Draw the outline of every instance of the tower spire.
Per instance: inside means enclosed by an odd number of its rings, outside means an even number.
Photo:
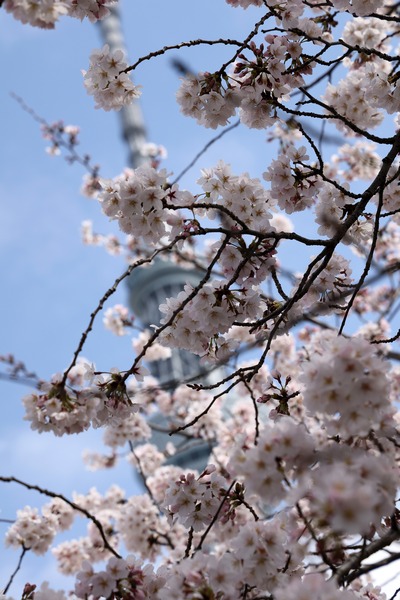
[[[136,168],[147,161],[142,151],[147,141],[147,134],[144,119],[139,100],[135,100],[130,104],[124,107],[118,112],[122,136],[128,148],[128,165],[133,168]],[[120,49],[127,57],[127,52],[121,22],[119,9],[115,7],[109,7],[110,14],[106,17],[98,22],[103,40],[109,47],[112,52]]]
[[[203,275],[195,270],[185,269],[169,260],[157,259],[151,267],[135,270],[127,281],[130,292],[130,303],[135,315],[139,318],[144,326],[148,327],[159,322],[160,318],[158,307],[168,296],[176,296],[184,287],[186,283],[197,285]],[[132,104],[125,106],[119,111],[122,136],[129,148],[129,167],[136,168],[148,161],[142,150],[147,142],[145,124],[139,101],[135,100]],[[163,383],[171,380],[171,388],[178,382],[204,373],[205,369],[201,368],[198,357],[187,352],[175,350],[171,359],[152,363],[151,368],[154,375]],[[108,45],[111,51],[119,50],[127,54],[119,9],[111,6],[109,15],[104,19],[99,21],[103,41]]]

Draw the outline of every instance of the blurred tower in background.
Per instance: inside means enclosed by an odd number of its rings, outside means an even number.
[[[129,106],[125,106],[117,113],[120,120],[120,124],[122,136],[127,146],[129,153],[127,164],[132,168],[136,168],[147,161],[142,152],[144,146],[147,142],[146,130],[143,116],[139,101],[135,100]],[[119,8],[109,7],[110,14],[102,20],[98,21],[104,43],[107,44],[112,52],[120,50],[127,56],[127,53],[121,24]]]
[[[172,296],[176,297],[187,282],[197,286],[202,277],[201,272],[191,269],[184,269],[172,261],[157,259],[149,266],[135,269],[128,280],[129,302],[134,313],[145,328],[159,324],[161,316],[158,307],[167,298]],[[182,350],[173,350],[171,358],[149,363],[149,367],[153,375],[171,392],[180,382],[192,380],[207,380],[207,374],[200,364],[199,357]],[[143,151],[147,142],[145,123],[139,102],[136,100],[131,104],[122,108],[119,113],[121,132],[129,151],[128,166],[135,169],[148,161]],[[117,8],[111,7],[109,16],[99,22],[104,43],[108,44],[111,51],[122,50],[127,55],[121,24],[120,14]],[[172,463],[186,468],[201,469],[205,466],[210,450],[209,445],[196,443],[193,449],[189,447],[173,457]],[[160,449],[164,449],[166,443],[171,440],[167,433],[154,432],[152,440]],[[160,413],[150,420],[158,428],[167,430],[168,424]],[[174,444],[188,445],[184,436],[174,436]]]

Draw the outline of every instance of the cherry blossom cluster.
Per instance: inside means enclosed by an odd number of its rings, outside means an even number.
[[[351,276],[351,269],[348,260],[342,256],[334,254],[326,269],[315,278],[313,284],[310,289],[299,302],[298,306],[294,308],[294,313],[300,307],[309,309],[315,307],[318,302],[324,304],[326,312],[331,312],[332,310],[339,309],[345,304],[346,293],[353,280]],[[320,312],[325,312],[322,308]]]
[[[338,534],[361,532],[367,534],[372,526],[378,527],[382,515],[390,514],[396,492],[397,468],[391,457],[383,454],[377,455],[372,449],[364,450],[323,443],[319,450],[314,447],[314,439],[289,418],[286,417],[262,431],[256,445],[248,449],[248,442],[244,441],[244,450],[237,450],[228,467],[237,476],[245,477],[248,484],[248,491],[258,495],[270,507],[283,501],[290,503],[304,501],[307,516],[322,528],[327,527]],[[297,489],[293,486],[297,479]],[[308,469],[313,463],[314,469]]]
[[[285,153],[280,155],[277,160],[273,160],[267,170],[263,175],[264,179],[271,182],[271,197],[276,200],[280,208],[289,214],[294,212],[301,211],[313,204],[321,188],[321,182],[315,173],[313,169],[304,165],[305,161],[309,160],[305,147],[295,148],[294,146],[290,146],[285,149]]]
[[[386,230],[391,230],[393,235],[395,235],[396,228],[395,223],[399,225],[399,214],[398,210],[400,206],[400,191],[396,175],[397,165],[389,171],[390,177],[390,181],[385,188],[383,195],[383,208],[385,212],[393,213],[392,219],[394,219],[387,224]],[[379,200],[379,196],[375,196],[374,201],[378,204]],[[396,248],[396,244],[391,242],[390,246],[394,249]],[[386,232],[384,228],[382,232]]]
[[[65,146],[70,153],[70,156],[66,158],[72,163],[72,153],[74,148],[78,143],[78,135],[80,131],[79,127],[72,125],[64,125],[63,121],[58,121],[49,125],[47,124],[42,126],[42,134],[45,139],[51,141],[51,146],[47,147],[46,150],[50,155],[58,155],[61,153],[60,146]]]
[[[102,205],[103,212],[111,219],[116,219],[122,231],[126,233],[141,237],[148,244],[156,245],[167,233],[167,219],[170,212],[164,208],[163,201],[167,194],[165,187],[168,187],[166,170],[157,171],[151,167],[146,165],[133,171],[127,171],[124,175],[113,180],[101,180],[103,190],[99,195],[99,199]],[[175,194],[175,199],[179,194],[178,190]]]
[[[178,314],[171,324],[162,330],[159,337],[161,342],[171,348],[182,348],[211,360],[221,361],[235,349],[237,345],[234,340],[226,339],[224,335],[236,321],[241,322],[259,317],[262,313],[262,304],[260,300],[259,291],[255,285],[252,289],[244,288],[233,291],[228,287],[228,281],[221,280],[204,285],[191,301],[189,300],[194,288],[189,284],[174,298],[167,299],[165,304],[160,305],[160,310],[165,316],[161,319],[161,324],[168,324],[173,318],[174,314],[185,301],[185,306]]]
[[[129,597],[135,600],[144,600],[151,597],[156,597],[157,589],[164,581],[162,577],[156,577],[151,566],[144,566],[133,556],[128,556],[126,559],[111,557],[108,561],[104,571],[95,571],[89,562],[85,562],[82,569],[77,576],[77,583],[75,587],[75,593],[77,598],[102,598],[114,597],[125,598]]]
[[[338,590],[333,581],[326,581],[320,574],[312,574],[302,580],[295,579],[275,591],[274,597],[278,600],[307,600],[311,597],[316,600],[354,600],[360,596],[352,591],[346,590]],[[371,597],[366,594],[365,597]]]
[[[198,552],[189,560],[178,561],[174,564],[160,566],[155,573],[152,565],[145,565],[134,556],[129,556],[125,559],[110,557],[103,571],[95,571],[89,562],[84,562],[77,576],[75,594],[80,598],[93,597],[112,597],[123,598],[127,596],[140,599],[151,598],[163,600],[173,597],[194,598],[206,593],[211,597],[222,594],[234,598],[238,597],[242,590],[246,589],[247,581],[257,579],[259,589],[271,590],[277,587],[277,575],[285,566],[288,561],[287,537],[283,531],[284,523],[278,522],[271,523],[248,523],[239,530],[239,543],[233,543],[227,554],[212,558],[203,552]],[[288,580],[298,566],[299,557],[291,556],[290,568],[286,566]],[[264,555],[264,562],[257,558]]]
[[[138,406],[132,402],[126,385],[121,375],[117,372],[110,375],[99,376],[94,383],[79,389],[73,388],[63,381],[63,377],[59,374],[55,375],[50,382],[42,382],[39,386],[39,393],[29,394],[23,398],[25,413],[24,419],[30,422],[31,428],[40,432],[51,431],[56,435],[72,434],[82,432],[91,426],[96,428],[110,423],[117,424],[123,423],[131,416],[138,411]],[[70,370],[69,381],[74,385],[80,386],[85,380],[93,378],[93,367],[84,362]],[[136,370],[136,376],[141,378],[145,368],[139,366]]]
[[[355,435],[366,436],[371,429],[379,431],[394,427],[393,416],[394,410],[389,400],[388,364],[373,352],[373,346],[360,336],[347,339],[327,332],[313,338],[313,355],[303,364],[304,404],[312,414],[320,414],[327,430],[333,435],[338,434],[349,437]],[[322,396],[320,389],[325,389]]]
[[[382,58],[389,49],[387,42],[389,29],[376,19],[371,19],[367,25],[364,18],[352,21],[353,27],[348,24],[345,31],[344,39],[348,40],[349,45],[362,42],[366,49],[379,47],[380,53],[369,60],[363,57],[353,61],[347,59],[346,64],[349,68],[346,76],[335,85],[328,84],[324,97],[325,104],[329,106],[329,111],[343,116],[348,121],[344,121],[340,118],[335,121],[338,128],[349,133],[349,129],[357,133],[352,124],[361,129],[377,127],[383,121],[385,114],[383,110],[390,114],[397,113],[400,105],[399,89],[396,84],[397,78],[392,76],[389,62]],[[362,29],[363,38],[359,33]]]
[[[146,440],[151,437],[151,430],[144,417],[137,413],[133,413],[117,423],[105,427],[104,432],[104,444],[113,448],[120,446],[125,446],[128,441],[135,442]]]
[[[252,5],[257,6],[261,6],[263,0],[226,0],[228,4],[229,4],[235,7],[240,6],[245,9]]]
[[[26,0],[5,0],[4,7],[8,12],[12,13],[15,18],[25,24],[29,24],[33,26],[48,29],[53,29],[60,16],[67,15],[78,18],[81,20],[87,17],[92,23],[109,15],[109,9],[107,8],[118,0],[35,0],[34,2]]]
[[[17,512],[17,519],[8,530],[6,536],[5,541],[6,545],[16,547],[24,547],[31,550],[36,554],[41,555],[46,553],[49,549],[56,534],[61,531],[69,529],[74,519],[73,509],[66,502],[56,498],[42,508],[42,514],[40,515],[37,509],[27,506]]]
[[[103,495],[93,488],[85,495],[74,494],[74,502],[80,511],[89,511],[96,521],[88,524],[86,536],[62,542],[53,547],[52,551],[57,560],[59,570],[65,574],[78,574],[85,566],[86,561],[93,563],[100,562],[112,556],[112,550],[122,543],[127,550],[133,552],[144,560],[154,561],[159,557],[161,550],[161,543],[170,538],[178,541],[180,534],[171,530],[166,517],[160,515],[158,507],[148,495],[126,497],[124,491],[117,486],[113,486]],[[12,532],[17,531],[24,525],[18,526],[19,520],[8,530],[15,546],[25,543]],[[47,543],[46,529],[43,527],[43,533],[37,533],[38,541],[43,545]],[[53,539],[57,532],[63,531],[62,526],[57,524],[53,518]],[[101,534],[107,532],[108,548],[104,548],[104,539]],[[73,516],[83,515],[77,509]],[[184,540],[181,531],[180,536]]]
[[[339,170],[337,173],[347,181],[351,181],[359,179],[368,181],[375,177],[379,169],[380,163],[380,156],[374,151],[377,145],[363,141],[359,141],[352,145],[346,144],[340,147],[337,155],[332,156],[332,164],[338,166],[342,163],[346,165],[346,170]],[[385,196],[388,194],[386,190]]]
[[[272,214],[275,204],[270,195],[261,184],[260,179],[252,178],[246,173],[237,176],[232,173],[230,166],[220,161],[215,168],[202,170],[202,175],[198,182],[212,205],[221,206],[232,213],[233,218],[226,212],[222,215],[225,223],[229,224],[233,228],[239,228],[240,221],[251,229],[255,229],[260,232],[275,231],[271,224]],[[222,214],[210,208],[207,213],[208,218],[214,219]]]
[[[116,518],[117,529],[121,532],[121,538],[128,552],[133,552],[145,559],[154,561],[158,556],[160,552],[160,547],[158,541],[160,537],[167,536],[170,530],[166,517],[160,517],[158,508],[147,495],[130,497]]]
[[[361,17],[375,13],[382,7],[382,3],[378,0],[332,0],[332,3],[335,8],[342,11],[347,11]]]
[[[348,122],[352,123],[361,129],[369,128],[370,129],[376,128],[382,121],[384,117],[383,113],[371,105],[370,99],[370,92],[366,84],[366,80],[362,71],[351,71],[341,80],[336,85],[328,84],[324,97],[325,104],[330,107],[339,114],[345,117]],[[335,122],[339,129],[344,130],[348,133],[348,125],[339,119]]]
[[[108,8],[110,5],[115,4],[118,0],[69,0],[69,15],[83,20],[86,16],[92,23],[105,18],[110,12]]]
[[[331,236],[337,233],[343,220],[351,211],[354,203],[354,199],[345,195],[345,193],[330,183],[326,182],[322,186],[316,202],[315,215],[316,215],[315,222],[319,225],[318,232],[320,235]],[[367,245],[371,237],[372,229],[372,223],[368,214],[362,214],[347,231],[343,238],[343,243],[352,245],[362,251]],[[349,275],[351,271],[348,267],[347,271]],[[347,184],[345,184],[344,191],[347,187]]]
[[[177,236],[182,237],[181,247],[184,239],[190,237],[192,233],[199,233],[199,221],[191,218],[176,210],[188,208],[194,212],[198,218],[205,216],[212,220],[222,215],[226,225],[233,229],[253,228],[262,233],[275,230],[272,211],[276,203],[257,179],[250,178],[248,174],[233,175],[229,166],[221,162],[215,168],[202,170],[202,176],[198,181],[205,194],[194,196],[186,190],[180,190],[177,184],[170,185],[166,170],[157,170],[147,165],[126,172],[112,180],[101,180],[102,191],[99,196],[103,211],[110,219],[117,220],[121,231],[142,239],[146,244],[159,245],[167,235],[169,240],[175,240]],[[247,267],[244,258],[250,253],[238,231],[238,243],[233,239],[221,256],[221,262],[227,273],[233,272],[243,264],[238,281],[250,280],[253,284],[262,281],[275,263],[274,256],[276,250],[268,240],[260,239]],[[237,220],[229,214],[238,215]],[[282,228],[287,228],[286,222]],[[209,206],[205,206],[204,199]]]
[[[126,500],[124,491],[114,484],[103,496],[95,488],[91,488],[86,495],[73,493],[73,501],[77,508],[74,512],[74,517],[81,516],[85,510],[93,518],[87,523],[86,535],[76,539],[69,539],[52,547],[52,553],[56,559],[59,571],[66,575],[76,574],[81,570],[85,561],[96,562],[102,561],[113,555],[112,551],[117,545],[120,538],[113,529],[116,514],[121,512],[116,508],[123,505]],[[105,547],[104,541],[107,531],[108,548]]]
[[[278,312],[274,318],[269,319],[266,314],[266,323],[264,329],[268,329],[278,324],[279,331],[287,333],[290,327],[302,320],[303,316],[317,314],[326,315],[334,313],[342,314],[345,308],[346,302],[353,280],[349,261],[340,255],[334,254],[325,270],[318,272],[318,265],[311,271],[313,280],[309,285],[307,290],[298,301],[293,304],[285,314],[285,318],[281,318]],[[274,313],[278,308],[286,306],[281,302],[277,301],[273,302],[266,301],[267,311]],[[299,282],[303,279],[300,274],[294,277],[296,283],[290,292],[291,296],[295,295],[298,291]],[[334,221],[334,232],[337,231],[338,222]],[[349,243],[354,243],[353,237],[349,239]],[[330,220],[328,225],[333,226]],[[325,218],[324,228],[327,224]]]
[[[240,527],[237,537],[228,542],[229,552],[212,557],[203,552],[196,552],[189,561],[182,561],[167,570],[168,580],[165,586],[160,591],[158,597],[162,600],[173,597],[178,597],[187,590],[187,594],[182,596],[187,598],[199,596],[206,593],[211,597],[225,596],[238,599],[246,589],[251,588],[254,594],[265,593],[271,593],[277,586],[278,574],[284,570],[288,560],[288,539],[284,531],[284,524],[275,519],[272,523],[252,521]],[[290,565],[286,568],[283,580],[293,574],[298,566],[298,556],[293,556]]]
[[[75,597],[104,597],[109,592],[108,597],[123,598],[127,596],[140,600],[151,598],[167,600],[173,595],[183,591],[186,599],[201,594],[229,593],[233,598],[237,593],[239,577],[237,571],[238,563],[228,554],[211,565],[204,554],[197,554],[190,563],[184,562],[178,567],[167,569],[161,567],[156,571],[149,565],[143,565],[133,556],[129,556],[125,559],[110,558],[104,571],[94,571],[88,562],[80,573],[80,578],[75,590]],[[332,581],[327,581],[319,574],[313,574],[303,580],[297,577],[284,583],[274,590],[274,596],[279,600],[308,600],[311,596],[317,600],[354,600],[362,598],[369,600],[386,600],[386,595],[378,588],[370,584],[349,590],[339,590]],[[41,600],[66,600],[64,591],[55,591],[45,581],[40,588],[28,583],[25,587],[23,598]]]
[[[35,2],[29,2],[26,0],[6,0],[3,7],[18,20],[25,24],[29,24],[33,26],[48,29],[53,29],[57,20],[62,16],[68,13],[67,3],[63,1],[47,0],[39,0]]]
[[[253,42],[250,46],[253,56],[251,60],[240,54],[233,71],[232,75],[218,72],[214,73],[200,73],[196,76],[191,76],[184,79],[177,93],[177,100],[183,114],[195,118],[199,124],[214,129],[220,125],[225,125],[240,107],[239,115],[241,122],[251,128],[262,129],[272,126],[276,120],[276,107],[279,102],[287,98],[290,91],[304,83],[300,68],[290,74],[286,71],[292,66],[300,66],[302,49],[296,36],[286,36],[266,35],[267,48],[262,44],[258,48]],[[314,24],[316,31],[309,32],[316,36],[322,35],[322,31]],[[301,27],[307,23],[295,23]],[[284,61],[291,61],[287,66]],[[312,67],[307,66],[309,73]]]
[[[130,103],[141,95],[139,87],[134,85],[125,70],[128,66],[124,58],[123,52],[119,50],[112,52],[107,44],[100,50],[95,50],[91,53],[90,60],[90,65],[88,71],[82,71],[84,79],[84,84],[88,93],[94,97],[95,103],[95,108],[102,108],[107,111],[112,110],[119,110],[125,105]]]
[[[145,443],[146,444],[141,444],[135,447],[134,451],[130,453],[127,457],[128,462],[138,470],[140,471],[143,476],[149,477],[159,469],[163,464],[168,456],[168,449],[173,455],[175,451],[175,446],[171,443],[168,444],[166,450],[162,453],[155,444]]]
[[[346,22],[343,33],[343,40],[347,43],[353,46],[359,46],[363,48],[373,49],[376,48],[383,52],[389,50],[389,41],[387,37],[388,24],[376,18],[355,18]]]
[[[223,508],[219,514],[219,518],[226,520],[230,518],[234,518],[234,514],[231,510],[226,487],[226,483],[221,476],[215,473],[215,466],[209,465],[205,471],[197,478],[192,472],[185,475],[181,475],[180,479],[170,486],[164,498],[164,503],[167,508],[169,517],[172,521],[176,518],[183,524],[186,529],[191,528],[195,531],[201,531],[213,520],[221,504]]]
[[[327,453],[327,459],[322,458],[319,466],[303,479],[299,486],[298,497],[305,496],[308,508],[307,513],[321,528],[329,527],[329,531],[339,534],[362,534],[367,535],[375,528],[379,527],[383,515],[390,515],[394,503],[398,470],[393,460],[383,454],[377,455],[372,451],[367,452],[356,449],[338,448],[334,451]]]
[[[106,527],[112,523],[127,549],[135,552],[143,559],[155,560],[159,553],[158,539],[169,539],[182,554],[186,543],[185,531],[190,527],[200,533],[213,522],[211,538],[219,549],[216,555],[198,553],[195,561],[171,564],[160,568],[154,581],[152,567],[148,566],[154,598],[164,598],[180,589],[223,591],[238,599],[246,586],[252,586],[259,591],[277,594],[287,585],[277,574],[284,569],[288,576],[297,571],[306,552],[307,539],[303,526],[289,509],[269,522],[258,520],[266,503],[268,510],[283,500],[290,506],[295,503],[303,508],[305,519],[312,519],[322,532],[327,527],[338,535],[370,531],[371,524],[378,525],[382,516],[390,514],[396,491],[397,474],[390,447],[386,445],[386,456],[374,448],[373,437],[354,448],[341,444],[338,436],[330,439],[310,416],[305,421],[307,428],[289,416],[281,417],[275,422],[271,422],[260,431],[256,444],[252,443],[251,406],[243,410],[233,407],[239,419],[222,424],[218,435],[221,444],[233,454],[222,475],[210,465],[201,475],[178,473],[176,468],[161,466],[162,456],[155,459],[152,476],[147,479],[150,488],[167,508],[173,524],[172,530],[148,496],[125,498],[122,490],[115,488],[103,496],[93,489],[87,496],[75,495],[74,502],[83,509],[88,510]],[[110,558],[105,571],[95,571],[91,564],[106,557],[98,531],[91,522],[86,538],[62,543],[53,551],[64,573],[78,573],[76,593],[79,597],[102,585],[105,598],[115,587],[115,594],[122,594],[128,585],[124,562]],[[369,358],[368,367],[373,368],[371,351],[367,353],[368,343],[354,339],[345,341],[355,354],[361,347]],[[146,445],[136,450],[141,470],[148,451]],[[37,548],[48,543],[47,529],[41,526]],[[227,472],[244,480],[245,484],[237,484],[228,489],[230,478],[226,479]],[[10,533],[17,528],[13,524],[9,535],[16,545],[25,542]],[[287,406],[295,414],[293,402],[302,402],[298,397]],[[303,530],[301,544],[297,542],[299,528]],[[136,567],[143,570],[143,564],[132,558]],[[260,386],[265,385],[268,378],[260,377]],[[134,439],[134,432],[129,432],[125,440]],[[50,513],[61,514],[59,507]],[[108,538],[116,543],[117,537],[113,535]],[[243,435],[246,420],[247,439]],[[228,430],[231,442],[226,446]],[[297,357],[292,353],[292,360],[297,363]],[[380,445],[385,443],[384,437],[380,437]],[[324,588],[322,578],[318,585]],[[237,437],[241,440],[238,451]]]
[[[158,168],[162,160],[166,159],[168,155],[166,148],[164,146],[150,142],[144,144],[140,151],[142,156],[146,158],[150,159],[150,163],[153,168]]]
[[[205,73],[201,73],[196,77],[194,76],[184,79],[177,94],[177,100],[184,115],[195,117],[199,124],[215,129],[220,125],[226,125],[229,118],[235,114],[236,109],[240,102],[238,95],[234,93],[230,87],[225,88],[217,74]]]
[[[394,291],[389,285],[381,285],[362,290],[360,294],[357,295],[354,302],[354,308],[359,314],[378,313],[382,311],[386,313],[394,298]]]
[[[93,232],[93,223],[88,220],[84,220],[81,224],[81,238],[84,245],[103,246],[108,253],[113,256],[118,256],[122,254],[124,249],[124,246],[118,238],[118,237],[113,234],[103,235]],[[94,197],[96,198],[99,190],[96,188]],[[91,193],[94,191],[92,187]]]
[[[105,327],[113,333],[118,336],[123,336],[127,334],[129,329],[132,325],[134,317],[129,314],[128,308],[120,304],[115,305],[115,306],[107,308],[104,313],[103,323]]]
[[[243,439],[245,451],[238,446],[235,454],[230,463],[230,468],[235,474],[248,476],[251,472],[248,489],[259,496],[271,507],[276,505],[286,497],[288,490],[286,486],[287,478],[294,479],[315,461],[313,440],[303,427],[298,425],[291,418],[283,418],[275,424],[271,424],[263,429],[255,445],[249,449],[245,449],[249,442]]]
[[[144,359],[145,361],[150,362],[161,360],[165,360],[171,356],[171,349],[164,347],[160,344],[154,341],[145,352]],[[140,333],[138,338],[133,339],[132,342],[133,347],[137,354],[140,354],[143,350],[144,346],[148,343],[152,334],[149,330],[147,330]]]

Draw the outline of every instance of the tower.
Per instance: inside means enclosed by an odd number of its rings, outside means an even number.
[[[135,269],[128,279],[129,302],[134,313],[145,327],[158,324],[161,316],[158,307],[168,297],[177,296],[187,282],[197,286],[202,277],[201,273],[193,269],[185,269],[171,261],[157,258],[150,266]],[[150,371],[171,392],[181,381],[200,380],[207,380],[207,372],[201,365],[198,357],[183,350],[173,350],[171,358],[150,363]],[[132,104],[123,107],[119,113],[122,136],[128,148],[129,154],[128,163],[131,168],[136,168],[145,163],[146,159],[142,151],[147,142],[145,125],[139,101],[135,100]],[[126,52],[119,11],[117,8],[111,7],[109,16],[99,22],[103,40],[109,46],[111,51],[120,50]],[[195,447],[187,449],[174,456],[170,462],[179,466],[201,469],[205,466],[209,452],[209,446],[205,443],[200,445],[197,443]],[[167,434],[154,431],[152,440],[161,450],[171,438]],[[160,413],[151,418],[156,428],[167,428],[164,417]],[[177,436],[178,442],[186,440],[183,436]]]

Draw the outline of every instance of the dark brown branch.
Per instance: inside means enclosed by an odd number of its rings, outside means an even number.
[[[245,386],[248,391],[250,396],[252,400],[255,416],[255,430],[254,443],[255,447],[258,443],[259,431],[259,414],[257,400],[254,395],[254,393],[249,384],[245,379],[242,379],[242,382]]]
[[[391,545],[395,541],[400,540],[400,532],[397,527],[393,527],[382,537],[372,542],[358,553],[354,555],[347,561],[343,565],[338,568],[335,574],[335,578],[340,586],[355,579],[360,576],[359,568],[363,560],[383,549]],[[357,574],[353,576],[356,572]]]
[[[216,522],[221,511],[232,489],[236,482],[235,479],[231,484],[228,489],[225,493],[223,498],[218,508],[211,521],[202,535],[200,540],[198,544],[192,554],[192,558],[197,551],[201,550],[203,544],[211,529]]]
[[[64,495],[47,490],[39,486],[27,483],[17,478],[0,476],[0,481],[5,482],[14,482],[30,490],[34,490],[46,496],[53,498],[58,498],[62,500],[73,509],[82,514],[92,521],[98,530],[103,541],[104,547],[112,553],[116,558],[121,558],[117,551],[112,547],[108,541],[104,532],[103,527],[99,520],[88,511],[67,498]]]
[[[233,45],[237,46],[241,49],[243,49],[243,42],[236,40],[228,39],[224,39],[220,38],[222,39],[212,40],[198,39],[185,42],[178,43],[173,45],[166,46],[156,51],[151,52],[144,56],[143,56],[136,60],[136,62],[126,68],[123,72],[127,73],[133,71],[143,62],[162,55],[171,50],[178,50],[182,48],[203,45]]]

